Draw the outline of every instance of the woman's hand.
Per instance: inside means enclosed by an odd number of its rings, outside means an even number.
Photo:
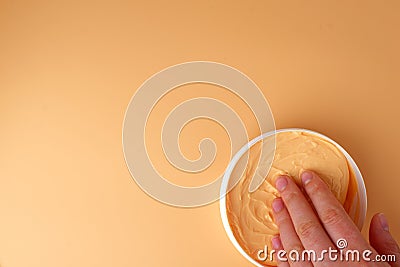
[[[272,205],[275,219],[280,231],[280,236],[274,237],[272,241],[275,250],[285,250],[285,257],[278,257],[279,266],[396,266],[400,266],[400,251],[396,242],[391,236],[386,219],[382,214],[376,214],[371,221],[369,243],[364,238],[343,207],[338,201],[325,183],[315,172],[306,171],[301,174],[304,194],[291,178],[286,176],[280,176],[276,181],[275,185],[282,197],[275,199]],[[394,255],[397,261],[378,262],[380,256]],[[305,255],[303,262],[297,255]],[[357,261],[357,254],[357,250],[360,261]],[[297,254],[291,252],[297,250]],[[351,260],[354,254],[354,261]]]

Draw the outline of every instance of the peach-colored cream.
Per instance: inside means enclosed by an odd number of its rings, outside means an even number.
[[[257,258],[257,253],[260,249],[264,249],[265,245],[272,250],[271,238],[279,233],[272,214],[271,203],[279,194],[273,185],[273,180],[280,174],[287,174],[294,178],[295,182],[300,184],[299,174],[305,169],[312,170],[320,174],[322,179],[326,182],[339,201],[344,205],[348,188],[350,172],[346,158],[341,151],[329,142],[315,135],[303,132],[295,131],[291,132],[281,132],[276,135],[276,147],[275,156],[270,170],[264,182],[255,192],[251,193],[248,190],[250,182],[254,172],[258,172],[254,168],[260,155],[261,147],[260,145],[252,147],[250,153],[250,159],[245,173],[239,182],[227,196],[227,210],[229,223],[236,239],[245,252],[255,260],[266,266],[276,266],[275,262],[268,261],[260,262]]]

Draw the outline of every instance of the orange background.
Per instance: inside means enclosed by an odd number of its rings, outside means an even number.
[[[400,241],[398,202],[399,177],[397,173],[400,143],[399,107],[400,69],[400,1],[208,1],[169,1],[161,2],[139,1],[0,1],[0,263],[1,267],[131,266],[251,266],[233,247],[225,234],[219,215],[218,203],[196,209],[179,209],[160,204],[143,193],[131,178],[124,161],[121,142],[122,123],[125,109],[136,90],[149,76],[170,65],[193,60],[208,60],[228,64],[244,72],[259,85],[271,105],[278,128],[299,127],[316,130],[336,140],[354,157],[364,175],[368,192],[368,223],[374,212],[386,212],[394,236]]]

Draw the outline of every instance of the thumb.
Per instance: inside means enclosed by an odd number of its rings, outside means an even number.
[[[387,262],[393,267],[400,267],[400,251],[399,247],[397,243],[390,234],[389,229],[388,223],[386,218],[383,213],[379,213],[374,215],[372,219],[370,224],[369,235],[369,240],[372,247],[381,255],[395,255],[396,259],[391,259],[391,262]]]

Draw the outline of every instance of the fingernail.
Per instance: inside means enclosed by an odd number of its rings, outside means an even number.
[[[275,213],[276,211],[276,213],[281,211],[283,209],[284,205],[284,204],[281,198],[276,198],[272,203],[272,207],[274,211]]]
[[[301,178],[304,185],[306,185],[312,180],[313,176],[313,174],[312,173],[308,171],[304,171],[301,175]]]
[[[383,229],[384,230],[389,232],[389,227],[388,222],[386,218],[383,213],[381,213],[379,214],[379,218],[381,225],[381,226]]]
[[[282,244],[279,236],[276,236],[271,239],[272,245],[272,247],[276,250],[282,247]]]
[[[280,176],[276,181],[275,185],[278,191],[282,192],[286,187],[287,185],[287,180],[285,176]]]

